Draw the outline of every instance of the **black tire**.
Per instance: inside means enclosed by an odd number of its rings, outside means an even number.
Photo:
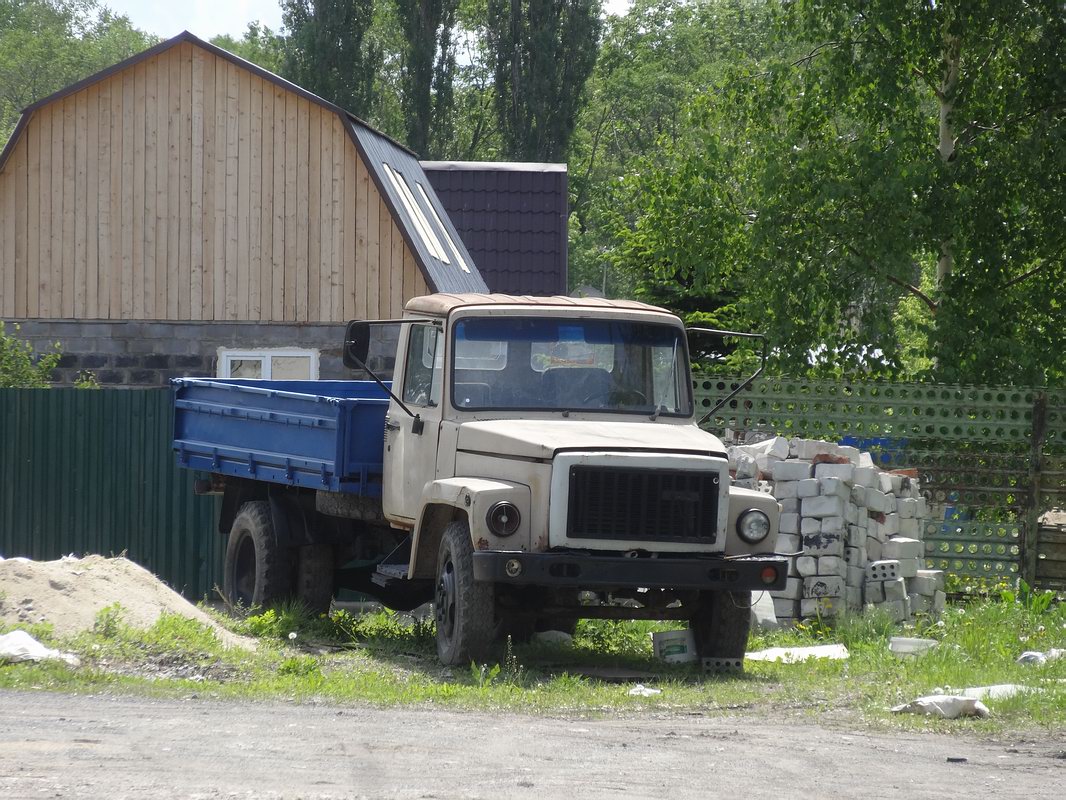
[[[296,596],[310,611],[317,614],[329,612],[334,595],[335,554],[333,546],[328,544],[313,544],[299,548],[299,557],[296,584]]]
[[[701,592],[696,610],[689,622],[695,641],[697,653],[700,658],[710,658],[735,660],[744,658],[751,625],[751,607],[750,592]]]
[[[468,524],[462,521],[449,523],[443,534],[438,557],[437,576],[434,598],[434,617],[436,625],[436,640],[439,659],[445,665],[465,665],[485,657],[492,644],[496,627],[494,603],[494,590],[492,584],[475,582],[473,575],[473,551]]]
[[[251,501],[242,505],[232,524],[225,557],[224,594],[230,604],[246,608],[266,607],[291,596],[293,588],[292,565],[289,553],[278,545],[269,504],[265,501]]]

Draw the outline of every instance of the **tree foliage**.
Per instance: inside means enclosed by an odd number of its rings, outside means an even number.
[[[288,34],[281,74],[291,81],[362,118],[371,118],[376,106],[375,81],[383,60],[382,49],[371,33],[374,20],[374,0],[282,0],[283,18]]]
[[[284,36],[257,21],[249,23],[242,37],[238,40],[229,35],[220,35],[211,39],[211,43],[224,49],[275,74],[281,74],[284,67],[286,52],[286,40]]]
[[[454,39],[458,0],[393,0],[404,40],[401,62],[403,107],[405,113],[407,146],[425,158],[436,157],[454,135],[454,119],[452,115],[454,96],[453,86],[456,67],[456,44]]]
[[[583,100],[583,89],[595,63],[601,26],[599,0],[488,0],[487,29],[489,50],[493,60],[496,115],[506,155],[510,158],[533,161],[563,161]]]
[[[663,142],[665,156],[632,164],[626,182],[629,217],[614,217],[618,240],[611,254],[619,264],[668,281],[680,270],[711,297],[736,291],[738,300],[719,309],[733,323],[769,331],[779,368],[790,370],[858,371],[962,381],[1057,381],[1066,375],[1064,216],[1066,205],[1066,18],[1051,0],[1029,3],[802,0],[781,6],[775,20],[773,56],[733,68],[695,105],[685,136]]]
[[[94,0],[0,0],[0,141],[4,141],[12,131],[23,108],[93,73],[131,56],[155,43],[155,38],[132,27],[127,17],[114,14]]]

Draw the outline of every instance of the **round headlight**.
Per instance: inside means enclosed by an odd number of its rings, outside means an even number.
[[[751,544],[759,543],[769,535],[770,529],[770,520],[764,512],[754,509],[750,509],[740,514],[737,523],[737,532],[742,539]]]
[[[512,502],[502,501],[493,505],[488,511],[486,521],[491,532],[500,537],[507,537],[517,532],[521,519],[519,510]]]

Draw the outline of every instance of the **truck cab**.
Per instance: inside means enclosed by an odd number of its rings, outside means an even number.
[[[662,309],[632,301],[491,295],[430,295],[409,301],[401,328],[391,398],[384,426],[382,511],[391,526],[410,535],[406,566],[386,571],[389,580],[431,585],[440,657],[446,663],[468,663],[504,634],[525,638],[537,628],[571,628],[578,617],[689,619],[701,656],[728,661],[741,659],[748,632],[750,591],[781,587],[787,574],[785,561],[773,555],[780,506],[768,494],[732,488],[723,443],[696,425],[685,328],[677,317]],[[357,323],[348,330],[349,363],[358,364],[364,327]]]

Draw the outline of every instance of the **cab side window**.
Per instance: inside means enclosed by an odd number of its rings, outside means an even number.
[[[409,336],[406,356],[402,397],[405,403],[424,406],[437,406],[440,400],[443,366],[443,340],[437,327],[429,325],[412,325]]]

